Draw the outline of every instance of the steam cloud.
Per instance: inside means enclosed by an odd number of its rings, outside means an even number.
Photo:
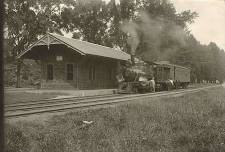
[[[121,26],[123,32],[124,31],[126,33],[128,33],[128,37],[127,42],[128,44],[131,48],[131,54],[134,55],[135,55],[135,51],[140,41],[139,40],[138,34],[137,32],[139,29],[138,25],[132,21],[124,21],[124,23],[122,27]]]
[[[149,16],[146,12],[140,12],[139,20],[138,22],[130,21],[124,21],[122,27],[121,25],[121,30],[126,33],[129,33],[129,37],[127,41],[128,45],[130,45],[131,49],[131,53],[134,54],[139,49],[137,49],[139,44],[142,43],[146,45],[146,49],[142,52],[138,52],[138,54],[148,60],[154,61],[155,60],[166,60],[177,51],[177,45],[170,44],[171,40],[172,41],[181,46],[185,46],[185,33],[183,28],[170,21],[159,18],[154,19]]]

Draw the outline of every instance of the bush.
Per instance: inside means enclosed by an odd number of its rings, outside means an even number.
[[[40,82],[41,74],[41,70],[40,63],[38,63],[32,60],[24,60],[24,61],[21,67],[21,86],[24,87],[35,86],[35,83]],[[5,65],[4,78],[4,85],[7,86],[16,86],[16,65],[14,64],[7,64]]]
[[[20,130],[17,126],[7,125],[5,128],[5,146],[6,144],[5,148],[6,152],[18,152],[16,151],[21,152],[19,151],[24,152],[29,152],[30,150],[30,145],[29,147],[30,142],[28,138],[28,137],[25,136],[23,130]]]

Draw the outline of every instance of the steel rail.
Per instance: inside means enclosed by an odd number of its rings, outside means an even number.
[[[112,99],[107,98],[96,100],[91,100],[78,103],[74,104],[75,105],[56,107],[55,109],[54,107],[46,109],[37,110],[33,110],[24,112],[10,113],[7,114],[6,112],[5,117],[8,118],[13,118],[18,117],[27,116],[31,115],[36,114],[48,113],[65,111],[70,109],[74,109],[91,107],[103,105],[109,105],[115,103],[121,103],[138,99],[150,98],[157,97],[161,97],[165,96],[181,94],[186,93],[192,93],[211,88],[217,87],[219,86],[212,86],[208,87],[205,87],[193,89],[183,90],[185,91],[179,91],[154,94],[145,94],[133,95],[128,98],[124,98],[124,96],[119,98],[110,98]]]
[[[37,100],[25,101],[20,101],[19,103],[15,103],[5,104],[4,107],[6,108],[13,107],[26,106],[30,105],[43,104],[53,103],[55,102],[68,101],[72,100],[77,99],[81,100],[91,98],[96,98],[115,96],[117,95],[118,96],[122,94],[107,94],[105,95],[101,95],[85,96],[79,96],[69,97],[53,99],[51,98]],[[160,91],[163,92],[167,92],[165,91]],[[182,89],[181,89],[179,90],[184,90]]]
[[[166,92],[168,91],[163,91],[161,92],[150,93],[142,94],[128,94],[130,95],[125,94],[121,94],[105,95],[91,96],[79,98],[74,97],[70,98],[64,98],[60,100],[61,99],[54,100],[54,98],[52,102],[51,100],[48,102],[40,102],[28,104],[17,105],[17,103],[15,106],[5,107],[5,112],[20,110],[27,110],[31,109],[48,107],[59,106],[72,104],[76,104],[81,103],[82,100],[88,100],[88,99],[95,100],[99,98],[102,100],[103,99],[106,97],[110,97],[106,99],[111,99],[112,96],[112,99],[128,97],[137,96],[141,96],[157,94],[161,94]],[[39,106],[43,104],[45,105],[43,106]],[[171,91],[174,92],[174,91],[175,90]],[[183,88],[182,90],[184,90]],[[85,102],[87,101],[83,101]],[[74,100],[75,99],[77,100]]]
[[[19,103],[7,104],[4,106],[5,108],[18,107],[23,106],[34,105],[43,104],[52,103],[64,101],[76,100],[80,100],[92,98],[97,98],[114,96],[117,94],[108,94],[106,95],[100,95],[88,96],[84,96],[70,97],[53,99],[44,99],[38,100],[24,101],[23,103],[23,101]]]
[[[5,108],[5,112],[13,111],[22,110],[37,109],[41,108],[54,107],[60,106],[71,105],[82,103],[90,102],[92,101],[96,101],[96,99],[100,99],[97,101],[107,100],[105,99],[110,100],[124,98],[135,96],[135,97],[142,96],[150,95],[159,94],[165,93],[166,91],[162,92],[152,93],[145,94],[141,94],[125,95],[117,95],[103,96],[93,97],[83,98],[75,100],[71,99],[63,100],[58,100],[55,102],[40,103],[42,104],[40,105],[39,103],[35,104],[36,103],[32,104],[20,106],[10,107]],[[41,105],[44,104],[44,106]]]

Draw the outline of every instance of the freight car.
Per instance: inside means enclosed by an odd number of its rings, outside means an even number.
[[[189,85],[190,81],[190,70],[189,68],[173,64],[171,64],[167,61],[162,61],[158,62],[153,62],[151,63],[156,83],[156,89],[159,90],[169,90],[175,88],[185,88]]]

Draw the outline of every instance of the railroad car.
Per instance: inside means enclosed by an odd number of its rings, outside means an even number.
[[[161,61],[157,62],[145,62],[141,64],[136,64],[132,67],[126,68],[126,71],[133,71],[131,72],[125,72],[125,74],[123,74],[123,81],[124,82],[120,83],[119,90],[123,90],[127,93],[142,92],[151,92],[154,90],[160,91],[165,90],[170,90],[176,88],[186,88],[190,82],[190,69],[185,67],[173,64],[171,64],[167,61]],[[152,84],[152,79],[154,79],[155,83],[156,84]],[[136,70],[131,70],[131,69],[135,69]]]
[[[156,83],[156,86],[158,90],[169,90],[173,88],[181,88],[179,87],[185,88],[189,85],[190,81],[190,70],[189,68],[173,64],[171,64],[167,61],[162,61],[158,62],[153,62],[153,71]]]

